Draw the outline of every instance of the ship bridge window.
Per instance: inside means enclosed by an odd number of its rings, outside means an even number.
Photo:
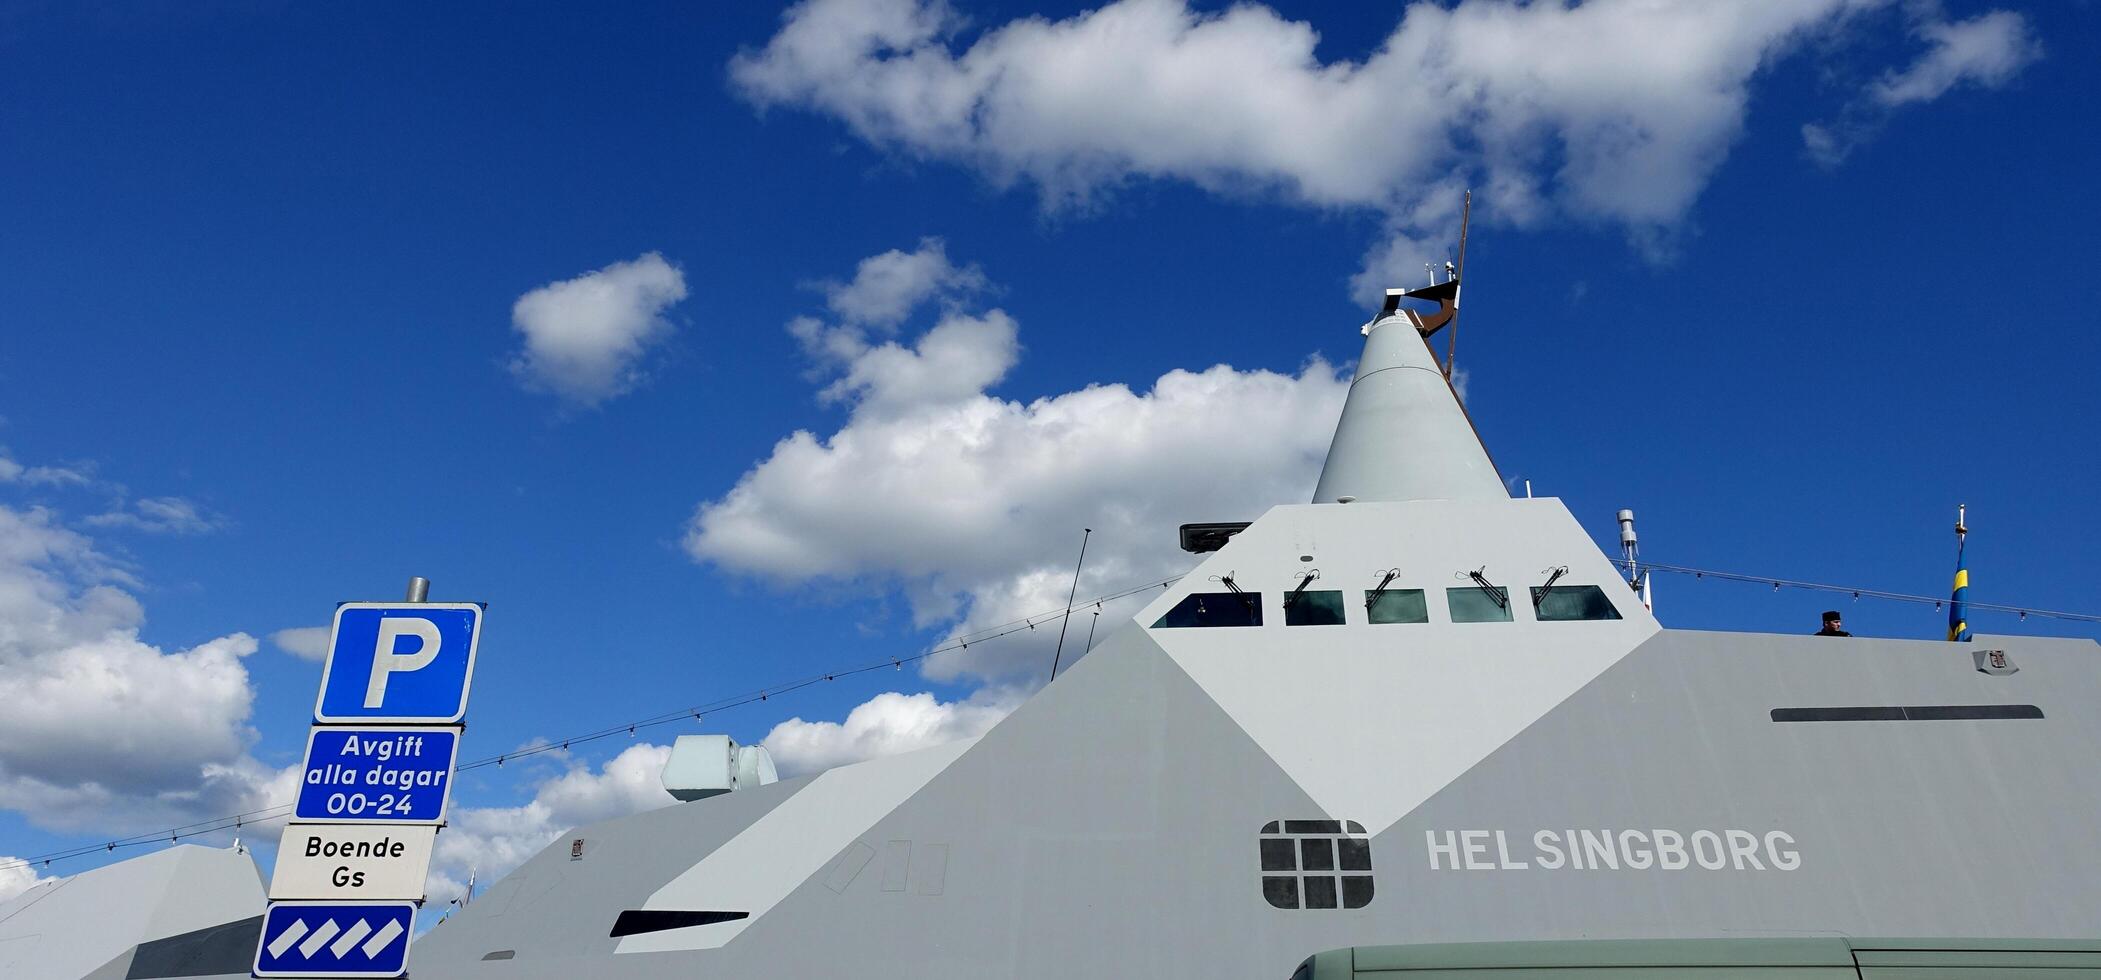
[[[1485,588],[1470,585],[1447,589],[1447,596],[1452,623],[1508,622],[1512,620],[1508,597],[1501,588]]]
[[[1531,590],[1537,621],[1617,620],[1622,618],[1605,592],[1597,585],[1559,585],[1549,589],[1536,587]]]
[[[1325,625],[1345,625],[1345,617],[1342,591],[1306,591],[1287,595],[1285,602],[1286,624],[1292,626]]]
[[[1243,627],[1262,625],[1261,594],[1254,592],[1205,592],[1189,594],[1154,622],[1151,628]]]
[[[1429,621],[1425,593],[1419,589],[1389,589],[1371,594],[1367,600],[1368,619],[1371,624],[1425,623]]]

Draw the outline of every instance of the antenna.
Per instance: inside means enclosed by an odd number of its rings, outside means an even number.
[[[1456,349],[1457,315],[1460,298],[1460,291],[1463,287],[1463,271],[1470,220],[1471,192],[1469,188],[1465,193],[1463,201],[1461,232],[1457,264],[1448,266],[1450,272],[1449,281],[1455,282],[1452,299],[1452,314],[1444,370],[1445,378],[1449,383],[1453,374]]]
[[[1470,225],[1471,193],[1469,189],[1465,194],[1462,210],[1462,224],[1457,262],[1448,258],[1444,264],[1445,279],[1438,281],[1434,264],[1424,263],[1431,283],[1415,289],[1389,288],[1381,310],[1361,331],[1369,335],[1371,328],[1387,317],[1404,315],[1427,343],[1440,330],[1453,323],[1456,317],[1463,279],[1466,248]],[[1448,384],[1453,376],[1456,334],[1449,337],[1442,372]],[[1436,310],[1426,313],[1402,309],[1401,302],[1405,299],[1431,301],[1439,304]]]
[[[1067,605],[1065,609],[1050,678],[1054,682],[1062,655],[1062,648],[1072,609],[1073,601],[1084,564],[1084,559],[1088,541],[1091,537],[1091,528],[1084,528],[1083,540],[1075,570],[1072,587],[1069,593]]]
[[[1620,538],[1628,584],[1638,595],[1644,607],[1653,613],[1654,609],[1650,570],[1641,566],[1638,560],[1639,549],[1638,538],[1634,525],[1634,512],[1630,509],[1620,509],[1616,515],[1620,528]]]
[[[1638,557],[1638,537],[1634,524],[1634,512],[1630,509],[1620,509],[1616,515],[1620,530],[1620,541],[1628,576],[1628,585],[1639,590]]]

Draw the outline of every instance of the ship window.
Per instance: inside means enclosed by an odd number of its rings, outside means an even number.
[[[1333,909],[1337,907],[1337,896],[1335,878],[1328,876],[1307,876],[1302,879],[1305,907],[1309,909]]]
[[[1334,871],[1334,839],[1325,837],[1300,839],[1301,869],[1308,871]]]
[[[1306,591],[1286,596],[1286,624],[1293,626],[1322,625],[1345,625],[1343,593],[1339,591]]]
[[[1261,593],[1207,592],[1189,594],[1151,625],[1155,628],[1233,627],[1262,625]]]
[[[1299,907],[1298,878],[1294,876],[1264,876],[1262,880],[1262,888],[1265,898],[1272,906],[1282,909],[1295,909]]]
[[[1261,863],[1261,871],[1293,871],[1297,870],[1296,855],[1292,840],[1284,838],[1265,838],[1260,841]]]
[[[1340,856],[1340,869],[1346,871],[1362,871],[1367,872],[1371,871],[1369,840],[1361,837],[1346,837],[1336,840]]]
[[[1425,595],[1421,589],[1388,589],[1372,598],[1368,607],[1369,622],[1375,624],[1410,623],[1425,623],[1429,622]]]
[[[1262,892],[1267,903],[1279,909],[1356,909],[1368,905],[1373,897],[1370,843],[1362,825],[1354,821],[1324,820],[1288,820],[1264,825],[1259,840]]]
[[[1492,591],[1475,586],[1448,588],[1447,594],[1452,623],[1510,622],[1512,618],[1507,598],[1499,588]]]
[[[1545,591],[1535,586],[1531,591],[1538,621],[1618,620],[1622,618],[1603,590],[1596,585],[1561,585]]]
[[[1372,875],[1342,876],[1341,880],[1343,907],[1352,909],[1364,907],[1370,903],[1374,893]]]

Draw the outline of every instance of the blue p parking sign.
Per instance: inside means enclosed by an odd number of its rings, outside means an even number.
[[[475,603],[345,603],[337,611],[315,716],[320,723],[452,724],[463,719],[483,610]]]

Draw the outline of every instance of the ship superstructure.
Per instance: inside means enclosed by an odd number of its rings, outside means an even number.
[[[2101,693],[2094,643],[1986,637],[1971,644],[1664,631],[1559,500],[1510,498],[1425,339],[1451,318],[1411,314],[1397,301],[1373,323],[1314,503],[1277,506],[1238,532],[1212,530],[1201,564],[985,737],[581,829],[526,865],[417,949],[417,976],[1056,977],[1121,975],[1282,977],[1314,950],[1372,943],[1820,934],[2092,937],[2101,934],[2101,843],[2085,816],[2101,808],[2101,727],[2088,707]],[[1981,672],[1973,653],[1998,649],[2016,671]],[[1456,308],[1458,284],[1425,297]]]

